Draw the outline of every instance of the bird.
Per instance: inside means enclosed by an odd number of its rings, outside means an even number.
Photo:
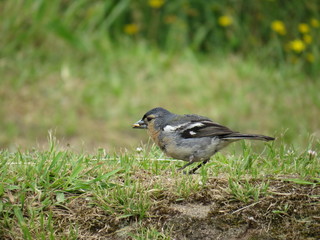
[[[175,114],[161,107],[156,107],[145,113],[141,119],[132,125],[133,128],[142,129],[147,129],[147,133],[158,147],[168,156],[175,159],[186,161],[187,163],[177,170],[182,170],[194,163],[199,162],[201,163],[187,173],[193,174],[201,167],[208,163],[210,159],[213,155],[233,142],[238,141],[243,139],[269,141],[275,140],[275,138],[259,134],[246,134],[234,131],[227,127],[213,121],[206,117],[194,114],[189,114],[181,115]]]

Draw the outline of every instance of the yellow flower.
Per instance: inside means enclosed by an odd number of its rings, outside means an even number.
[[[313,40],[312,36],[308,34],[304,34],[306,35],[303,35],[303,39],[306,44],[311,44]]]
[[[306,59],[307,61],[312,63],[312,61],[313,63],[315,59],[313,54],[311,53],[307,53],[306,55]]]
[[[148,2],[150,7],[155,8],[159,8],[163,6],[165,1],[163,0],[149,0]]]
[[[308,33],[310,30],[309,25],[305,23],[300,23],[298,26],[298,30],[302,33]]]
[[[272,22],[271,25],[271,29],[277,33],[281,35],[285,35],[286,33],[286,28],[283,22],[279,20],[276,20]]]
[[[128,35],[132,35],[136,34],[139,30],[139,28],[137,24],[126,24],[124,27],[124,32],[128,34]]]
[[[311,26],[315,28],[318,28],[320,25],[319,20],[315,18],[312,18],[310,21]]]
[[[220,16],[218,19],[218,21],[219,25],[223,27],[227,27],[231,25],[233,22],[232,18],[228,16],[224,15],[225,16]]]
[[[298,39],[294,40],[289,43],[290,49],[297,53],[300,53],[305,50],[306,46],[302,40]]]

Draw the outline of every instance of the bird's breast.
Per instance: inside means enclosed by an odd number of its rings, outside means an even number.
[[[159,138],[160,132],[159,130],[155,130],[154,128],[149,128],[148,126],[148,134],[156,144],[160,147],[161,147],[160,144]]]

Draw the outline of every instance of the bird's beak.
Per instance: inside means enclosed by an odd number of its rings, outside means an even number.
[[[137,122],[133,124],[133,128],[135,128],[146,129],[147,127],[147,126],[144,121],[140,120],[138,121]]]

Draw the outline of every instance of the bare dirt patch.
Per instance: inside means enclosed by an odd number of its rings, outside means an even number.
[[[207,217],[210,210],[210,205],[202,205],[201,203],[195,204],[196,203],[190,204],[192,203],[188,203],[186,204],[173,204],[169,206],[172,208],[180,212],[180,214],[185,215],[191,217],[195,217],[201,219],[201,218],[205,218]]]

